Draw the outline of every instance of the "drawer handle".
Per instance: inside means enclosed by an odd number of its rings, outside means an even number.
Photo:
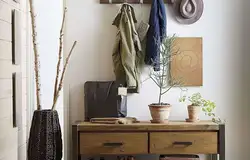
[[[123,143],[119,142],[117,143],[103,143],[103,146],[108,147],[118,147],[123,145]]]
[[[173,145],[182,145],[189,146],[193,144],[192,142],[173,142]]]

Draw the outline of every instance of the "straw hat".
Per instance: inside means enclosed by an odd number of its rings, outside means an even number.
[[[173,6],[176,13],[176,19],[179,23],[184,24],[192,24],[198,21],[202,15],[203,14],[204,6],[203,0],[174,0]]]

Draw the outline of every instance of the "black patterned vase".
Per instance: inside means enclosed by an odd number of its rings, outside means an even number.
[[[61,129],[59,121],[59,119],[57,111],[53,110],[35,110],[34,113],[30,130],[30,132],[28,144],[28,160],[61,160],[62,158],[62,140]]]

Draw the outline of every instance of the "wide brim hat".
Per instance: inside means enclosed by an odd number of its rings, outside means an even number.
[[[203,0],[174,0],[174,2],[173,6],[176,13],[176,19],[179,23],[184,24],[192,24],[198,21],[201,17],[203,13],[204,8],[204,4]]]

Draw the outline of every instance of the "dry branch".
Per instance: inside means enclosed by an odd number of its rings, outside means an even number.
[[[37,39],[36,24],[34,11],[33,0],[29,0],[30,7],[30,11],[32,30],[32,38],[33,44],[34,60],[34,68],[35,74],[36,90],[36,94],[37,106],[37,110],[41,110],[41,90],[40,77],[40,73],[39,69],[40,65],[39,56],[37,46]]]
[[[75,47],[77,42],[75,41],[67,57],[64,65],[62,74],[61,76],[59,85],[57,91],[56,95],[52,108],[52,110],[54,110],[59,96],[59,94],[63,86],[63,83],[65,72],[67,68],[69,60],[73,51]]]
[[[58,84],[59,76],[60,72],[60,68],[62,56],[62,52],[63,40],[63,33],[65,22],[65,18],[67,9],[65,8],[64,10],[62,23],[60,31],[59,46],[58,60],[57,65],[56,79],[55,80],[54,91],[53,104],[55,101],[57,92]]]

